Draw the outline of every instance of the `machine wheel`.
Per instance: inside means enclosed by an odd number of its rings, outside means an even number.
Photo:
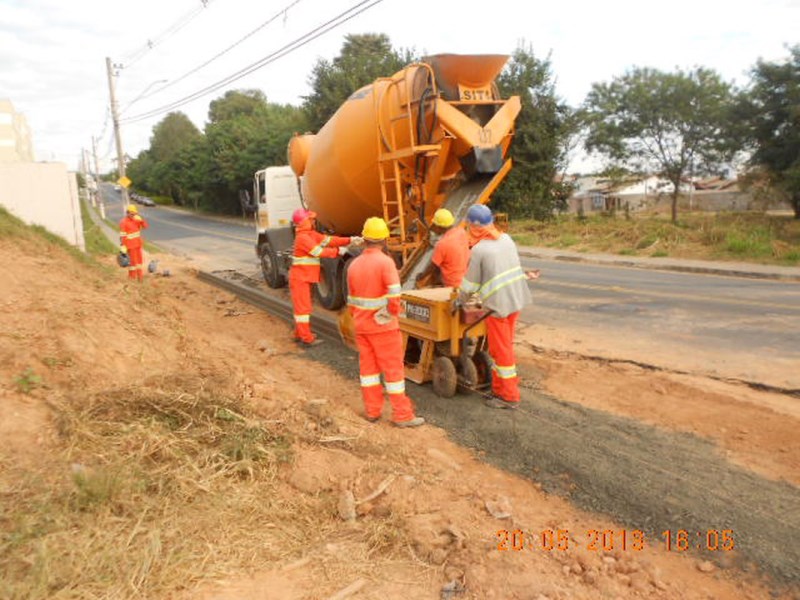
[[[455,366],[450,358],[442,356],[438,356],[434,360],[432,367],[432,386],[435,393],[439,396],[449,398],[455,395],[458,381],[457,374]]]
[[[340,276],[340,265],[341,261],[336,259],[322,261],[320,272],[320,280],[314,287],[317,300],[322,307],[329,310],[338,310],[343,306],[344,302],[342,291]]]
[[[460,361],[458,362],[459,370],[459,384],[469,389],[475,389],[480,382],[477,366],[475,364],[471,359],[467,359],[465,362]]]
[[[476,368],[477,376],[477,385],[491,384],[492,378],[492,368],[491,370],[492,360],[487,351],[479,351],[471,358]]]
[[[263,277],[269,287],[275,289],[285,287],[286,283],[286,277],[280,272],[278,258],[274,250],[268,242],[263,242],[260,247],[259,254]]]

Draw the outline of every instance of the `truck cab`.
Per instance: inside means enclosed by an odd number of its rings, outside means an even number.
[[[257,234],[256,253],[260,260],[263,274],[268,285],[273,288],[284,287],[291,262],[293,235],[291,224],[291,216],[295,209],[303,207],[296,177],[290,166],[276,166],[263,169],[256,172],[253,179],[253,197],[257,204],[257,209],[255,214]]]

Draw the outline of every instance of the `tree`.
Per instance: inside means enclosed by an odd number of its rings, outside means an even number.
[[[495,195],[496,206],[518,216],[531,216],[538,219],[549,219],[555,210],[564,209],[570,190],[557,175],[564,175],[569,140],[576,131],[571,111],[556,95],[549,57],[543,61],[536,58],[530,46],[520,45],[514,52],[509,63],[498,78],[497,83],[502,97],[520,95],[522,108],[516,122],[515,135],[510,152],[515,166]]]
[[[153,160],[160,162],[167,162],[176,156],[184,148],[200,137],[201,133],[186,115],[181,112],[171,112],[153,128],[153,133],[150,139],[150,154]]]
[[[339,56],[330,61],[319,59],[313,68],[308,80],[312,90],[311,95],[304,97],[303,107],[308,118],[308,123],[312,131],[318,131],[353,92],[373,82],[376,78],[390,76],[414,60],[411,51],[397,51],[393,49],[387,34],[347,34]]]
[[[743,95],[739,111],[745,130],[745,138],[752,152],[749,164],[766,172],[771,184],[787,194],[793,207],[796,220],[800,218],[800,44],[790,49],[790,57],[783,62],[766,62],[759,60],[751,72],[751,86]]]
[[[586,148],[604,153],[616,164],[641,172],[654,172],[667,178],[673,185],[671,213],[673,223],[677,220],[677,204],[682,180],[690,168],[701,171],[714,171],[732,155],[730,118],[734,97],[730,87],[713,71],[701,67],[689,72],[666,73],[654,69],[638,67],[607,84],[594,83],[584,105],[588,129]]]

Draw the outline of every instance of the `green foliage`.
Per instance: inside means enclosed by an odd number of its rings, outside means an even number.
[[[240,207],[238,193],[239,189],[249,189],[253,172],[267,165],[285,164],[288,141],[294,132],[306,129],[302,110],[293,106],[268,103],[262,92],[255,90],[227,91],[224,96],[212,101],[209,108],[209,121],[203,133],[199,132],[181,113],[171,113],[154,128],[150,148],[139,155],[132,163],[129,170],[131,177],[141,189],[149,191],[153,195],[169,197],[176,204],[223,213],[237,213]]]
[[[304,98],[303,108],[307,116],[309,129],[317,132],[330,118],[348,97],[357,90],[372,83],[376,78],[390,76],[416,59],[410,50],[400,51],[394,50],[387,35],[383,34],[348,34],[339,55],[331,61],[319,59],[313,68],[308,80],[312,93]]]
[[[113,244],[104,234],[100,227],[94,223],[88,212],[90,210],[84,201],[80,203],[85,246],[86,252],[92,256],[113,254],[117,252],[117,245]]]
[[[666,73],[655,69],[638,67],[608,83],[595,83],[585,102],[584,113],[588,130],[586,149],[604,153],[614,164],[638,171],[662,174],[674,184],[672,221],[677,221],[677,201],[681,181],[692,166],[694,171],[713,171],[733,155],[733,133],[730,121],[734,98],[731,88],[713,71],[701,67],[689,72]]]
[[[31,368],[27,368],[25,371],[14,379],[14,383],[19,391],[26,394],[30,393],[33,389],[42,384],[42,378],[34,372]]]
[[[556,96],[553,77],[549,58],[542,60],[536,58],[531,47],[522,45],[515,50],[509,63],[498,78],[497,82],[502,97],[521,96],[522,110],[517,120],[515,135],[510,154],[514,162],[514,167],[495,195],[495,206],[517,217],[550,218],[555,210],[563,210],[571,191],[569,187],[556,181],[557,177],[565,168],[568,142],[577,130],[573,114]]]
[[[782,62],[758,62],[751,72],[752,80],[750,89],[743,94],[738,109],[739,122],[744,124],[744,136],[752,148],[750,165],[764,168],[770,180],[768,183],[785,192],[792,204],[796,218],[800,219],[800,44],[790,49],[790,57]]]

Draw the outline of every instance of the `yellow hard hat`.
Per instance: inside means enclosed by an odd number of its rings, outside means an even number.
[[[131,204],[127,206],[127,212],[131,213],[138,214],[138,209],[136,205],[132,204]]]
[[[441,208],[436,210],[433,217],[432,223],[437,226],[446,228],[452,226],[455,220],[454,216],[448,209]]]
[[[378,241],[387,239],[389,236],[389,230],[386,223],[382,218],[376,217],[370,217],[365,221],[362,233],[362,237],[371,240]]]

